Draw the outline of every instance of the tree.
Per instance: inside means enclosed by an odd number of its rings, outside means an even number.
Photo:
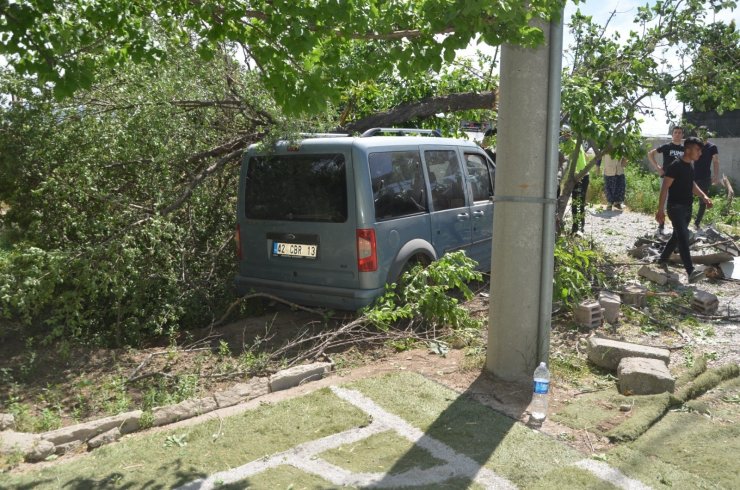
[[[720,113],[737,109],[740,90],[740,35],[734,21],[727,24],[716,22],[697,32],[696,42],[684,55],[690,64],[687,68],[687,76],[676,88],[677,99],[697,111],[716,111]]]
[[[66,96],[78,89],[91,87],[101,66],[119,66],[128,61],[159,61],[168,56],[159,39],[163,33],[170,43],[195,48],[206,60],[217,56],[222,45],[240,45],[245,56],[263,75],[263,82],[286,111],[319,110],[328,102],[338,102],[347,84],[376,79],[394,70],[402,76],[430,69],[438,71],[444,61],[453,61],[456,50],[464,48],[476,37],[490,45],[510,42],[530,45],[542,42],[542,31],[529,25],[533,18],[548,18],[561,11],[565,0],[505,0],[498,2],[459,0],[367,0],[352,2],[333,0],[223,0],[212,2],[189,1],[113,0],[55,2],[47,0],[1,1],[0,6],[0,52],[20,74],[35,78],[38,84],[51,86],[58,97]],[[351,56],[359,51],[363,56]]]
[[[641,115],[651,113],[651,108],[644,103],[647,98],[654,95],[664,98],[675,87],[684,85],[689,79],[689,66],[673,70],[669,55],[699,49],[701,43],[716,27],[705,27],[702,20],[709,12],[736,6],[732,1],[667,0],[651,6],[639,7],[635,22],[639,30],[631,31],[623,41],[619,32],[610,37],[605,35],[606,27],[595,24],[591,18],[578,12],[572,17],[571,28],[576,42],[570,73],[563,74],[562,107],[562,119],[569,123],[574,132],[577,146],[587,141],[595,150],[595,158],[579,173],[575,173],[576,151],[568,156],[568,163],[561,186],[558,214],[561,219],[575,183],[588,173],[602,155],[609,153],[619,157],[625,156],[634,161],[643,159],[644,152],[640,130]],[[716,84],[717,90],[712,93],[721,98],[720,104],[731,105],[737,96]]]
[[[281,116],[256,76],[225,53],[207,63],[189,49],[167,48],[168,62],[156,65],[126,63],[98,74],[98,82],[59,102],[46,91],[7,71],[0,78],[3,93],[14,95],[16,102],[0,108],[0,200],[8,206],[3,225],[13,236],[14,248],[0,256],[0,312],[34,328],[41,337],[118,344],[135,344],[150,334],[177,334],[180,329],[208,324],[233,298],[230,285],[234,265],[232,241],[238,162],[247,144],[260,140],[270,128],[281,127]]]

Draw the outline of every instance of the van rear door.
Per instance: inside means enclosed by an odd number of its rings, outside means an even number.
[[[301,150],[293,152],[285,150],[270,155],[250,155],[243,171],[239,215],[243,257],[240,263],[240,276],[276,281],[342,288],[358,288],[356,249],[356,224],[354,199],[348,199],[348,183],[352,181],[351,145],[319,146],[301,145]]]
[[[422,152],[430,186],[432,206],[431,218],[432,232],[432,243],[439,257],[447,252],[462,249],[468,253],[472,241],[471,220],[471,212],[466,197],[463,173],[459,160],[457,148],[453,146],[435,146],[422,146]]]

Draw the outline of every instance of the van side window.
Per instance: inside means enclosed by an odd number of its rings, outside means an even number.
[[[481,155],[466,153],[465,156],[467,169],[470,180],[474,201],[480,201],[489,200],[493,195],[493,177],[492,170],[489,165]]]
[[[428,211],[428,207],[419,152],[413,151],[392,151],[386,152],[370,153],[368,157],[372,186],[376,220],[384,220]]]
[[[454,150],[426,150],[424,154],[427,165],[434,209],[438,211],[466,206],[463,184],[463,178],[457,154]]]

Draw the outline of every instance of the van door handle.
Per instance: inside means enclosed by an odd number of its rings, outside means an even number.
[[[485,214],[485,212],[483,211],[474,211],[473,213],[473,217],[476,218],[480,218],[484,216]]]
[[[469,214],[467,213],[459,213],[461,214],[457,214],[457,218],[460,222],[461,221],[469,220]]]

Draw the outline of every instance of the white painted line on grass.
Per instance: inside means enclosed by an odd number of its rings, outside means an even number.
[[[452,473],[439,483],[451,478],[458,477],[468,478],[488,488],[495,489],[513,489],[517,487],[508,480],[483,467],[473,459],[455,451],[447,445],[436,439],[429,436],[419,429],[412,426],[401,418],[385,411],[373,401],[356,391],[334,386],[330,389],[341,398],[351,403],[372,416],[376,420],[393,429],[399,434],[418,446],[424,448],[436,458],[445,461],[452,466]],[[381,487],[412,486],[416,484],[413,480],[405,479],[406,473],[395,475],[390,475],[375,485]]]
[[[355,406],[372,417],[372,422],[366,427],[352,429],[300,444],[287,450],[208,477],[191,482],[179,488],[183,490],[209,490],[225,484],[230,484],[246,479],[271,468],[283,465],[289,465],[320,477],[337,486],[353,486],[366,488],[419,487],[439,484],[454,478],[462,478],[474,481],[487,489],[516,489],[515,484],[486,468],[471,458],[454,450],[449,446],[414,427],[400,417],[386,411],[369,398],[357,391],[333,386],[331,390],[339,397]],[[356,442],[389,430],[393,431],[445,462],[429,469],[415,467],[398,474],[353,472],[323,460],[318,455],[328,450]],[[628,477],[604,463],[588,459],[580,461],[572,465],[590,472],[599,478],[625,490],[652,490],[650,487]]]
[[[575,466],[590,472],[602,480],[606,481],[624,490],[652,490],[652,487],[648,486],[637,480],[629,478],[620,471],[603,462],[598,461],[591,459],[584,459],[573,464]]]

